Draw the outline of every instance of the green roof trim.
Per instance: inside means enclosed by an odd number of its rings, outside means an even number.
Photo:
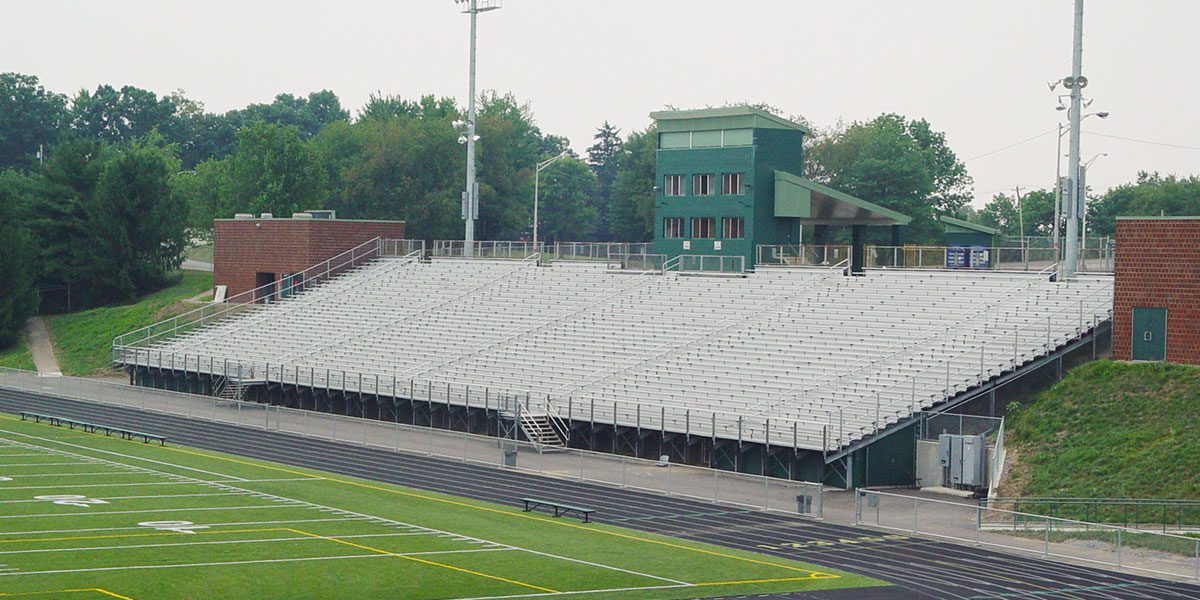
[[[775,215],[782,217],[798,217],[809,223],[824,224],[908,225],[911,221],[910,217],[788,172],[776,170],[774,174],[775,184]]]
[[[947,216],[940,216],[938,220],[950,226],[967,230],[970,232],[976,232],[994,236],[998,234],[1000,230],[993,228],[973,223],[963,220]],[[949,226],[946,230],[950,231]]]
[[[747,128],[770,129],[787,129],[799,131],[807,134],[812,132],[803,125],[775,115],[763,110],[747,106],[728,107],[684,110],[656,111],[650,113],[650,117],[658,122],[658,130],[662,132],[691,131]]]

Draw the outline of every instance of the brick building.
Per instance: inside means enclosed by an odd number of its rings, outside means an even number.
[[[385,239],[403,239],[405,231],[403,221],[367,221],[314,218],[302,213],[292,218],[254,218],[248,214],[232,219],[218,219],[214,221],[214,255],[213,259],[214,285],[225,286],[229,297],[274,283],[276,288],[268,287],[256,296],[260,298],[272,296],[272,290],[285,290],[307,268],[329,259],[378,237]]]
[[[1115,358],[1123,360],[1166,360],[1171,362],[1200,365],[1200,217],[1118,217],[1116,231],[1113,350]]]

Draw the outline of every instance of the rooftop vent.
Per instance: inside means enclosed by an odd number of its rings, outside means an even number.
[[[262,219],[274,219],[273,214],[268,212],[265,212],[260,215],[261,220]]]
[[[332,220],[336,219],[336,210],[329,210],[321,209],[319,210],[309,210],[305,212],[309,213],[315,219],[325,219]]]
[[[253,214],[245,213],[238,213],[234,215],[234,219],[239,220],[251,220],[254,218]]]
[[[310,220],[314,218],[312,214],[305,212],[300,212],[292,214],[292,219],[299,220]]]

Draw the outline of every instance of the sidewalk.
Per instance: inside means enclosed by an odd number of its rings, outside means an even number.
[[[54,355],[49,333],[41,317],[33,316],[26,322],[26,334],[31,355],[39,373],[47,375],[61,375],[61,370]]]

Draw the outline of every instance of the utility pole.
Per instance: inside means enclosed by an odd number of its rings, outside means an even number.
[[[1080,134],[1082,88],[1087,85],[1087,79],[1082,76],[1082,41],[1083,19],[1083,0],[1074,0],[1074,33],[1072,67],[1072,75],[1064,80],[1064,85],[1069,88],[1071,101],[1069,111],[1070,132],[1068,177],[1069,181],[1067,192],[1064,198],[1067,216],[1065,241],[1064,276],[1069,279],[1075,276],[1078,262],[1080,206]]]
[[[1023,217],[1022,204],[1019,186],[1015,186],[1016,200],[1016,206],[1018,214],[1020,235],[1022,240],[1022,246],[1024,247],[1026,236],[1023,221]]]
[[[1061,121],[1058,125],[1058,132],[1056,152],[1056,171],[1054,187],[1055,193],[1055,202],[1053,215],[1052,234],[1053,262],[1059,265],[1056,273],[1061,274],[1060,226],[1062,213],[1062,192],[1061,157],[1062,153],[1061,148],[1062,143],[1063,127]]]
[[[463,193],[462,217],[465,221],[464,244],[464,256],[472,256],[475,237],[475,221],[478,217],[478,185],[476,181],[476,167],[475,163],[476,153],[475,144],[477,140],[476,131],[476,61],[477,17],[478,13],[500,8],[499,2],[494,0],[481,0],[469,0],[455,0],[456,3],[465,7],[463,11],[470,15],[469,79],[468,112],[466,126],[465,143],[467,148],[466,171],[466,189]]]

